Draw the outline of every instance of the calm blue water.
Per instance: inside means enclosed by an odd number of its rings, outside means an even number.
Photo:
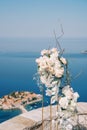
[[[18,91],[25,90],[32,91],[38,93],[40,93],[39,89],[36,83],[33,79],[34,74],[37,72],[37,66],[35,62],[36,57],[39,57],[39,53],[24,53],[20,52],[22,53],[1,53],[0,56],[0,97],[2,97],[4,95],[8,94],[13,91]],[[79,101],[82,101],[87,102],[87,54],[73,53],[72,54],[68,53],[70,54],[65,54],[65,58],[66,56],[69,62],[69,69],[72,75],[72,80],[71,84],[74,89],[74,91],[78,91],[78,92],[80,96]],[[2,122],[21,113],[21,111],[19,110],[10,110],[8,111],[0,111],[0,122]],[[35,109],[39,107],[41,107],[41,103],[37,103],[39,104],[29,105],[31,106],[26,106],[26,109],[29,110]],[[48,103],[46,102],[48,98],[46,96],[45,99],[44,105],[48,105]],[[77,74],[78,75],[80,75],[76,77],[78,78],[75,78]]]

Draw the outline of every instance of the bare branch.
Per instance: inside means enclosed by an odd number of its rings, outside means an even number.
[[[59,40],[64,34],[63,27],[61,23],[60,25],[61,31],[61,35],[57,37],[56,34],[55,30],[53,31],[54,33],[55,38],[56,42],[56,47],[59,48],[59,49],[61,53],[61,55],[64,51],[64,49],[62,49],[60,43],[59,44]]]
[[[75,79],[79,77],[82,73],[82,71],[81,71],[72,79]]]
[[[57,46],[60,50],[61,52],[62,50],[62,49],[58,40],[59,40],[59,37],[56,36],[55,30],[54,29],[54,34],[56,42],[56,48]]]
[[[61,35],[56,38],[59,39],[64,35],[63,27],[62,24],[60,24],[61,30]]]

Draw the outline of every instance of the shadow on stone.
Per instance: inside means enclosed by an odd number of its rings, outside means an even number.
[[[75,130],[87,130],[87,127],[86,127],[82,125],[77,126],[79,125],[76,126],[72,129]]]

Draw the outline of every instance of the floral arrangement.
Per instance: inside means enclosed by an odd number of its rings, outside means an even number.
[[[60,127],[60,129],[65,130],[72,130],[74,126],[73,121],[71,117],[76,116],[77,112],[77,107],[76,109],[77,105],[77,100],[79,96],[80,95],[76,92],[74,92],[72,88],[68,85],[66,87],[65,85],[63,89],[62,90],[62,94],[59,100],[59,108],[57,113],[59,125]],[[76,120],[75,117],[74,120]]]
[[[41,53],[41,57],[37,59],[36,60],[36,61],[38,65],[38,72],[40,76],[40,79],[43,85],[44,83],[47,89],[46,90],[46,95],[51,96],[51,104],[53,104],[56,100],[57,102],[57,96],[59,91],[59,87],[57,86],[60,86],[61,78],[63,77],[64,71],[64,65],[68,63],[67,62],[66,59],[62,57],[60,59],[59,55],[59,51],[58,53],[57,48],[54,48],[50,50],[43,50]]]
[[[58,118],[57,122],[60,129],[65,130],[72,130],[73,126],[71,122],[70,124],[70,118],[76,111],[77,100],[79,96],[79,94],[78,93],[73,91],[73,90],[67,82],[67,85],[63,86],[61,90],[61,87],[62,81],[65,76],[68,76],[66,75],[65,74],[68,62],[67,61],[64,57],[63,58],[61,54],[56,47],[51,49],[47,50],[42,50],[41,53],[41,57],[37,59],[36,58],[36,62],[38,66],[38,72],[40,79],[41,83],[45,85],[46,89],[46,95],[49,96],[50,96],[50,104],[58,103],[58,109],[56,113],[56,114]],[[55,122],[54,120],[53,122]]]

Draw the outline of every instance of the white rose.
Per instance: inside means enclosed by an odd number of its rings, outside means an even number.
[[[58,52],[54,52],[56,53],[52,53],[50,56],[51,59],[57,59],[58,57]]]
[[[58,81],[53,81],[52,84],[54,86],[58,84]]]
[[[55,66],[53,66],[57,69],[61,67],[61,64],[59,60],[55,60]]]
[[[73,98],[73,94],[72,89],[68,86],[70,85],[66,86],[62,89],[62,93],[68,98],[66,99],[70,99],[69,100]]]
[[[53,52],[57,51],[57,48],[52,48],[51,51]]]
[[[46,70],[52,74],[54,74],[54,68],[50,66],[48,66]]]
[[[47,54],[47,56],[50,52],[50,50],[45,50],[45,49],[41,51],[41,54],[42,56]]]
[[[46,69],[47,67],[46,61],[43,59],[39,64],[39,65],[42,69]]]
[[[70,110],[74,111],[76,107],[76,105],[77,105],[75,101],[71,100],[70,107],[69,105]]]
[[[48,66],[52,66],[53,68],[55,61],[56,60],[52,61],[49,57],[48,60],[49,61],[46,61],[48,65]]]
[[[63,64],[66,65],[67,63],[66,59],[62,57],[60,59]]]
[[[62,67],[58,69],[55,69],[55,76],[59,78],[61,78],[63,76],[64,72],[64,68]]]
[[[79,99],[79,95],[76,91],[73,95],[74,101],[78,102],[77,101],[78,97]]]
[[[61,99],[60,97],[59,103],[60,107],[64,109],[67,109],[69,101],[68,101],[67,97],[62,97]]]
[[[52,91],[48,89],[46,91],[46,95],[48,96],[52,96]]]
[[[57,52],[57,48],[52,48],[51,51],[52,53]]]
[[[36,59],[36,63],[41,64],[39,63],[43,61],[43,57],[38,58]]]

